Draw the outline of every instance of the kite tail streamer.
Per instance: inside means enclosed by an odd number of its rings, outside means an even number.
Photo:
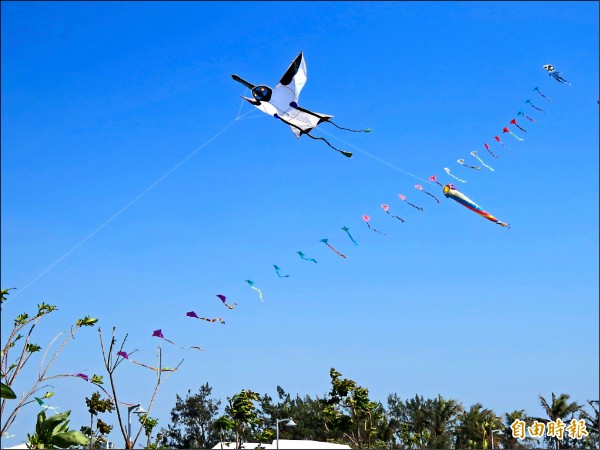
[[[328,243],[328,239],[323,239],[319,241],[324,243],[332,250],[337,254],[342,257],[342,258],[347,259],[347,256],[343,254],[338,251]]]
[[[326,138],[320,137],[316,137],[307,132],[302,133],[306,135],[315,140],[321,140],[325,142],[329,147],[349,158],[351,158],[353,154],[350,152],[344,151],[337,148],[328,142]]]
[[[264,302],[262,293],[260,289],[254,286],[254,282],[251,280],[245,280],[250,286],[252,288],[258,292],[261,302]]]
[[[372,131],[372,130],[368,128],[361,130],[359,130],[351,129],[339,126],[332,121],[331,120],[327,120],[326,122],[331,124],[335,126],[335,127],[339,129],[353,132],[357,133],[362,132],[368,133]]]
[[[399,216],[393,215],[389,212],[389,206],[385,204],[382,204],[381,206],[387,214],[392,216],[392,217],[396,218],[402,222],[403,223],[406,221]]]
[[[192,311],[190,311],[186,313],[186,317],[190,317],[206,321],[211,323],[220,322],[221,324],[225,324],[225,321],[221,318],[214,318],[212,319],[203,317],[199,317],[196,312]]]
[[[537,92],[543,97],[547,99],[548,101],[552,101],[551,98],[548,97],[542,93],[539,89],[539,87],[535,87],[533,90]]]
[[[485,164],[482,159],[478,156],[476,151],[472,151],[470,154],[480,161],[484,167],[488,168],[489,170],[493,171],[495,170],[491,167]]]
[[[280,271],[282,270],[276,265],[273,265],[277,274],[279,278],[283,278],[291,276],[289,274],[287,275],[281,275]]]
[[[349,232],[349,228],[345,226],[340,229],[344,230],[347,234],[348,236],[355,245],[356,246],[358,246],[358,243],[357,243]]]
[[[419,210],[419,211],[423,212],[425,210],[421,207],[419,207],[409,202],[406,203],[408,204],[414,208]]]
[[[415,185],[415,188],[419,190],[433,198],[438,203],[440,203],[439,199],[432,194],[424,190],[423,190],[422,186],[418,185]]]

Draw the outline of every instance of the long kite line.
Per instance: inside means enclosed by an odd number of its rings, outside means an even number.
[[[234,119],[223,128],[198,147],[160,177],[148,187],[94,230],[68,251],[36,276],[22,288],[14,294],[13,298],[21,293],[36,281],[52,269],[99,232],[118,217],[169,176],[176,170],[190,159],[234,124],[238,119]]]

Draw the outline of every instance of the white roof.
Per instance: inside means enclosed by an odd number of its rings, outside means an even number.
[[[296,450],[309,449],[350,449],[351,447],[347,445],[310,440],[295,440],[279,439],[279,449],[282,450],[298,449]],[[231,443],[229,442],[224,442],[222,448],[220,443],[216,444],[212,449],[235,449],[235,442]],[[257,443],[242,443],[242,449],[254,449],[260,445]],[[261,445],[266,449],[277,449],[277,441],[275,440],[271,444],[265,443]]]

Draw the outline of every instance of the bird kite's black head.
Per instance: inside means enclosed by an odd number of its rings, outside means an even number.
[[[271,99],[272,93],[272,89],[267,86],[263,85],[255,86],[252,90],[252,94],[257,101],[261,101],[267,102]]]

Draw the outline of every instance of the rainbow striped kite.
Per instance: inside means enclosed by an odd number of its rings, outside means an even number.
[[[444,186],[443,192],[446,198],[451,198],[460,204],[473,211],[485,218],[503,227],[510,227],[509,224],[503,222],[497,219],[489,213],[484,210],[470,199],[460,192],[454,188],[455,187],[451,184]]]

